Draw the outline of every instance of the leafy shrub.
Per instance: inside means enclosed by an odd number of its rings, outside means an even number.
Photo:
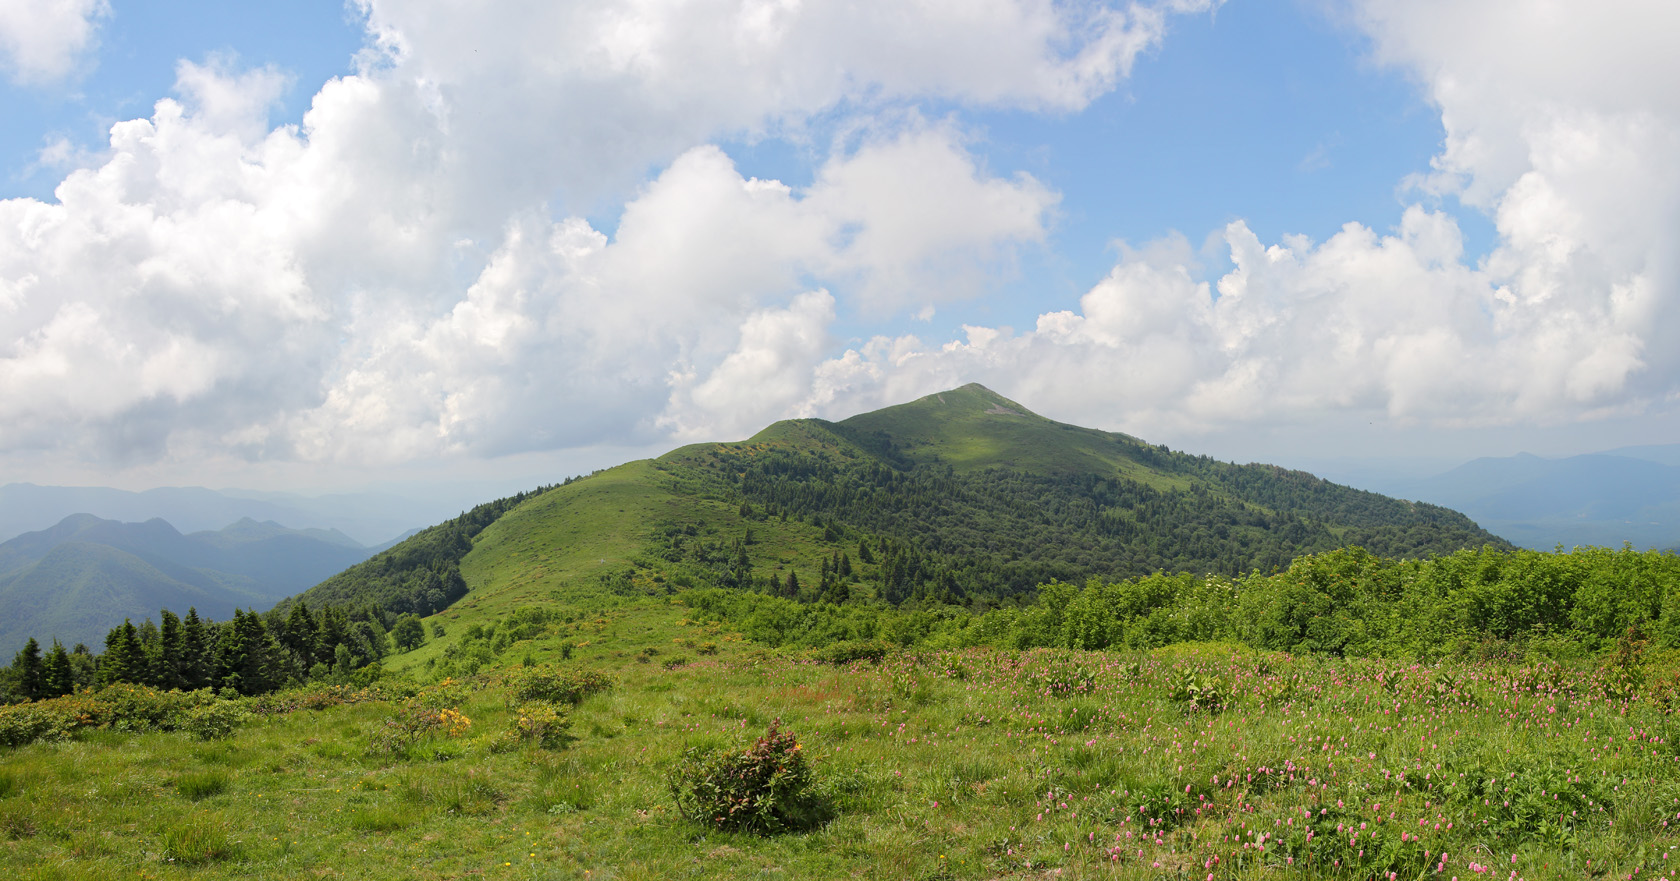
[[[515,711],[515,717],[504,731],[500,733],[492,745],[493,751],[502,752],[511,751],[525,745],[535,745],[545,749],[561,749],[573,739],[569,732],[571,721],[564,705],[543,701],[533,701],[518,706]]]
[[[608,690],[612,685],[611,679],[603,673],[590,670],[562,670],[548,664],[514,671],[507,675],[511,690],[511,705],[537,701],[577,704],[590,695]]]
[[[21,746],[38,741],[59,741],[67,739],[79,724],[78,719],[58,699],[0,707],[0,746]]]
[[[416,704],[408,704],[395,716],[387,720],[371,740],[370,753],[377,755],[403,755],[413,747],[427,740],[438,737],[451,738],[464,734],[472,724],[470,719],[452,708],[436,709]]]
[[[246,718],[247,712],[235,701],[217,701],[216,702],[191,708],[186,713],[180,728],[202,740],[211,740],[230,736]]]
[[[1228,700],[1227,689],[1223,682],[1217,677],[1185,669],[1171,691],[1171,699],[1190,712],[1205,711],[1216,714],[1223,709]]]
[[[815,778],[793,733],[780,729],[780,720],[773,721],[765,735],[743,751],[704,752],[690,749],[672,772],[667,783],[680,813],[690,820],[720,830],[772,834],[814,826],[826,818],[826,806],[815,792]]]
[[[878,662],[896,647],[882,640],[845,640],[812,650],[807,654],[810,659],[817,662],[839,666],[861,661]]]

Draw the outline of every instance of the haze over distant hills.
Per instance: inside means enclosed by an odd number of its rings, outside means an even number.
[[[1480,458],[1429,478],[1366,481],[1365,485],[1386,494],[1425,501],[1460,510],[1487,529],[1522,547],[1549,550],[1560,544],[1567,548],[1586,545],[1619,546],[1628,541],[1641,548],[1669,549],[1680,545],[1680,444],[1630,447],[1551,460],[1524,453],[1508,457]]]
[[[200,531],[185,535],[160,518],[131,524],[77,513],[46,530],[23,534],[0,544],[0,652],[8,656],[33,636],[46,645],[55,636],[68,647],[82,641],[97,651],[107,631],[127,617],[138,621],[154,616],[164,607],[181,615],[194,606],[203,618],[225,619],[237,608],[267,608],[281,598],[304,589],[383,549],[364,546],[337,530],[297,530],[244,518],[216,532]]]
[[[308,497],[295,494],[229,490],[219,491],[198,487],[164,487],[138,492],[102,487],[43,486],[26,483],[0,485],[0,542],[30,531],[45,530],[69,516],[82,513],[133,524],[161,518],[185,533],[220,529],[245,518],[261,523],[270,521],[292,528],[336,529],[360,543],[370,545],[386,542],[408,531],[433,523],[454,513],[448,506],[427,505],[393,494],[365,492]]]

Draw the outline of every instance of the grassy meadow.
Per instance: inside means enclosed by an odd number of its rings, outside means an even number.
[[[422,685],[390,678],[363,689],[321,687],[241,700],[245,715],[230,733],[76,728],[65,737],[0,752],[0,869],[17,878],[908,878],[1673,878],[1680,845],[1680,730],[1661,687],[1630,693],[1613,666],[1496,663],[1425,666],[1389,661],[1299,657],[1216,644],[1180,645],[1145,653],[977,649],[915,653],[838,664],[747,644],[721,625],[698,623],[677,598],[611,599],[570,610],[474,676]],[[776,720],[797,736],[827,818],[811,828],[769,836],[719,830],[678,815],[670,773],[691,750],[744,749]],[[604,672],[613,685],[566,707],[567,739],[521,738],[520,676],[553,667]]]

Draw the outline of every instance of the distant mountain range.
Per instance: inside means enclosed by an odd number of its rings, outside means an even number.
[[[245,518],[261,523],[270,521],[294,528],[314,527],[337,530],[365,544],[378,543],[451,515],[451,511],[385,493],[353,493],[308,497],[294,494],[212,490],[200,487],[166,487],[134,492],[104,487],[41,486],[27,483],[0,485],[0,542],[31,531],[45,530],[69,516],[84,513],[132,524],[161,518],[186,533],[218,529]]]
[[[1552,460],[1532,455],[1477,459],[1428,479],[1386,481],[1371,487],[1387,494],[1429,502],[1460,510],[1490,531],[1520,546],[1544,550],[1589,545],[1618,547],[1628,541],[1640,548],[1672,549],[1680,545],[1680,444],[1631,447]]]
[[[33,635],[45,646],[55,637],[68,646],[81,642],[98,651],[107,631],[127,617],[138,621],[155,616],[162,607],[182,614],[194,606],[202,617],[221,620],[229,617],[235,608],[266,608],[394,544],[366,547],[338,530],[290,528],[244,518],[220,530],[183,534],[163,519],[126,523],[82,513],[69,516],[49,529],[23,534],[0,544],[0,657],[9,657]]]

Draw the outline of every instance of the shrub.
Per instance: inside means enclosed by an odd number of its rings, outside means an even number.
[[[608,676],[597,671],[583,670],[562,670],[551,665],[541,665],[513,671],[507,675],[511,690],[511,706],[536,701],[577,704],[590,695],[611,689],[612,681]]]
[[[247,712],[235,701],[217,701],[216,702],[191,708],[186,713],[181,725],[181,730],[188,732],[202,740],[211,740],[230,736],[246,718]]]
[[[54,700],[0,707],[0,746],[21,746],[38,741],[61,741],[67,739],[79,724],[77,716],[71,713],[62,701]]]
[[[781,729],[779,719],[773,722],[765,735],[743,751],[704,752],[690,749],[670,774],[668,785],[680,813],[690,820],[720,830],[771,834],[814,826],[826,817],[826,805],[816,796],[814,776],[794,735]]]
[[[1226,688],[1221,680],[1213,676],[1185,669],[1171,692],[1171,699],[1189,712],[1204,711],[1218,713],[1224,706],[1227,701]]]
[[[564,705],[543,701],[534,701],[517,706],[515,717],[492,744],[493,751],[502,752],[511,751],[525,745],[535,745],[545,749],[561,749],[573,739],[569,732],[571,722]]]
[[[435,737],[457,737],[465,733],[472,724],[470,719],[456,710],[448,708],[437,709],[415,704],[404,706],[397,715],[386,721],[380,730],[375,733],[370,744],[370,752],[375,755],[400,755],[422,742]]]
[[[845,665],[860,661],[878,662],[894,649],[893,645],[882,640],[845,640],[809,651],[808,657],[817,662],[835,665]]]

